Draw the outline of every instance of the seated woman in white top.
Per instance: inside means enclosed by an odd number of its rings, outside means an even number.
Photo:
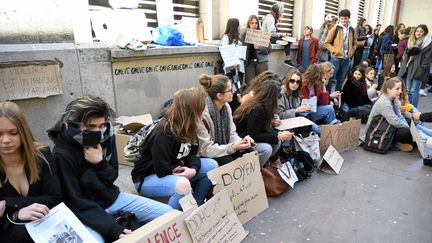
[[[206,106],[203,114],[203,118],[198,128],[199,150],[200,157],[201,156],[215,159],[218,163],[221,166],[230,162],[241,156],[246,152],[252,151],[251,146],[254,142],[252,138],[246,135],[243,139],[239,137],[236,131],[236,127],[233,121],[231,108],[228,104],[233,98],[233,90],[230,81],[227,76],[221,75],[202,75],[199,80],[201,85],[207,94],[206,101]]]

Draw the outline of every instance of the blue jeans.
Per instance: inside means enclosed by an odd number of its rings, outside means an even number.
[[[166,213],[172,210],[170,206],[160,202],[147,198],[141,196],[123,192],[120,193],[115,201],[112,205],[105,209],[106,212],[111,215],[114,214],[120,210],[124,212],[133,212],[136,216],[139,222],[145,223],[149,222]],[[98,242],[104,242],[102,236],[97,232],[90,228],[91,227],[86,226],[89,230],[92,235],[96,238]]]
[[[418,124],[417,127],[418,130],[426,135],[430,137],[432,137],[432,130],[427,128],[420,124]]]
[[[337,122],[335,111],[332,105],[318,105],[317,107],[317,111],[311,113],[311,118],[313,122],[315,122],[324,118],[325,118],[325,123],[328,124],[333,124],[336,122]]]
[[[421,81],[419,80],[412,80],[406,79],[406,87],[408,95],[408,99],[411,104],[415,107],[418,107],[419,98],[419,94],[421,83]]]
[[[257,143],[255,149],[258,153],[260,165],[262,167],[267,162],[269,158],[277,152],[279,148],[281,143],[280,142],[277,144],[261,143]]]
[[[144,182],[139,193],[144,196],[151,197],[169,197],[168,204],[175,209],[182,210],[178,200],[183,197],[186,193],[180,193],[176,191],[176,186],[177,182],[182,176],[173,175],[169,175],[159,178],[156,174],[152,174],[144,178]],[[194,184],[193,190],[194,197],[199,205],[203,204],[205,198],[212,187],[212,183],[207,176],[207,172],[212,170],[218,167],[217,163],[214,159],[206,158],[201,158],[201,168],[194,177],[190,179],[191,184]],[[140,182],[134,184],[137,191],[140,183]]]
[[[350,62],[348,59],[333,58],[332,57],[330,61],[334,66],[335,68],[334,73],[332,79],[337,81],[336,82],[336,86],[335,90],[337,91],[341,91],[343,81],[347,73],[349,68]],[[331,92],[332,84],[330,81],[327,85],[327,89],[330,93]]]

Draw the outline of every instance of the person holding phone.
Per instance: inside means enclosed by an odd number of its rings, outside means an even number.
[[[47,132],[54,144],[53,152],[62,188],[64,202],[85,225],[99,242],[114,241],[132,232],[116,222],[112,215],[121,210],[126,213],[133,212],[142,224],[150,221],[173,209],[170,206],[141,196],[118,191],[120,190],[114,183],[118,176],[118,161],[113,127],[110,122],[114,115],[113,111],[105,101],[98,97],[88,95],[76,99],[68,105],[65,112],[56,124]]]
[[[167,110],[163,119],[159,122],[151,133],[146,143],[144,144],[141,158],[137,160],[131,173],[133,182],[137,190],[141,195],[149,197],[169,197],[168,204],[175,209],[181,210],[179,200],[185,195],[193,191],[193,195],[199,206],[203,204],[205,199],[212,188],[212,184],[207,176],[207,172],[219,167],[217,163],[214,159],[206,158],[201,158],[197,155],[199,146],[197,137],[198,127],[203,117],[205,106],[205,93],[199,88],[178,90],[174,95],[172,104]]]

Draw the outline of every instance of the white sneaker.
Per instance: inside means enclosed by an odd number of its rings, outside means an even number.
[[[283,45],[288,45],[288,42],[286,41],[280,40],[276,40],[276,44]]]
[[[427,94],[424,89],[420,89],[419,94],[421,96],[427,96]]]

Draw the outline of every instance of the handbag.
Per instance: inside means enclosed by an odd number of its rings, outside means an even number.
[[[321,160],[320,151],[319,141],[320,141],[319,135],[313,132],[312,132],[308,135],[310,136],[305,137],[301,134],[298,134],[294,135],[294,139],[296,150],[297,151],[303,151],[309,153],[313,161],[317,162]]]
[[[388,122],[382,115],[378,115],[373,117],[367,130],[364,143],[363,148],[368,151],[384,154],[388,152],[392,145],[396,132],[397,128],[388,123]]]
[[[279,159],[278,158],[277,162],[272,162],[268,161],[265,167],[261,168],[261,171],[265,187],[265,189],[267,196],[272,197],[280,195],[286,190],[288,186],[287,182],[283,179],[279,173],[279,171],[283,173],[284,173],[286,177],[290,178],[290,176],[285,174],[285,172],[284,172],[280,169],[281,163]]]

